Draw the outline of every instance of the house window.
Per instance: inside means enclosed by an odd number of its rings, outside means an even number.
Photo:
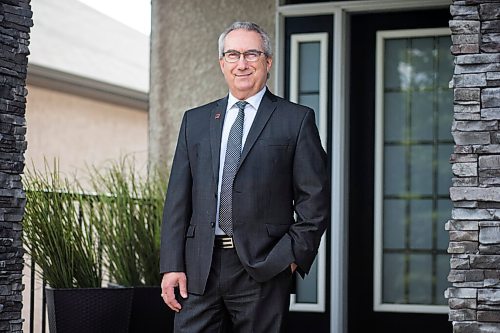
[[[453,98],[449,83],[453,73],[453,59],[450,53],[451,42],[448,29],[426,29],[422,30],[384,31],[377,32],[377,76],[375,202],[375,232],[374,311],[422,312],[439,313],[448,311],[443,293],[448,286],[449,258],[447,253],[448,237],[444,228],[452,207],[448,192],[451,184],[451,168],[448,161],[453,149],[453,140],[451,136],[451,127],[453,112]]]
[[[310,33],[306,34],[292,34],[291,39],[291,50],[290,61],[291,65],[290,76],[290,101],[311,107],[315,112],[316,123],[318,127],[323,147],[326,149],[327,137],[327,109],[328,37],[328,33]],[[295,311],[325,312],[325,298],[326,290],[325,286],[326,272],[326,239],[323,235],[318,255],[311,268],[310,272],[305,279],[296,279],[296,294],[291,294],[291,303],[290,310]]]

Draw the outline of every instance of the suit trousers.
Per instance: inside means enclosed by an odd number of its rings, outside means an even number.
[[[225,332],[242,333],[278,333],[283,331],[284,318],[288,312],[292,277],[291,269],[288,268],[268,281],[260,283],[251,278],[242,265],[234,249],[214,248],[213,258],[205,292],[203,295],[189,294],[187,299],[179,299],[183,309],[174,316],[174,333],[221,333]]]

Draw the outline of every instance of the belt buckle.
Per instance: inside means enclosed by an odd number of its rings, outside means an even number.
[[[216,236],[214,243],[214,246],[218,248],[227,249],[235,248],[233,238],[228,236]]]
[[[221,239],[221,247],[225,249],[227,249],[234,248],[234,244],[233,239],[232,237],[225,237]]]

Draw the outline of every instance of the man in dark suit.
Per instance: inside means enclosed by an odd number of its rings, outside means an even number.
[[[224,316],[230,319],[235,332],[250,332],[263,333],[280,332],[284,316],[288,310],[292,274],[296,270],[303,276],[307,274],[316,255],[320,240],[329,220],[329,185],[326,155],[321,145],[312,109],[286,101],[272,94],[265,85],[272,65],[271,43],[268,35],[258,25],[248,22],[235,22],[219,37],[219,63],[229,89],[228,96],[203,106],[187,111],[183,118],[170,177],[164,210],[161,243],[162,296],[166,304],[175,312],[175,332],[220,332]]]

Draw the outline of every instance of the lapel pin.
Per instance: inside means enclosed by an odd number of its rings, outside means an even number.
[[[222,115],[220,113],[216,113],[215,115],[215,119],[220,119],[220,115]]]

